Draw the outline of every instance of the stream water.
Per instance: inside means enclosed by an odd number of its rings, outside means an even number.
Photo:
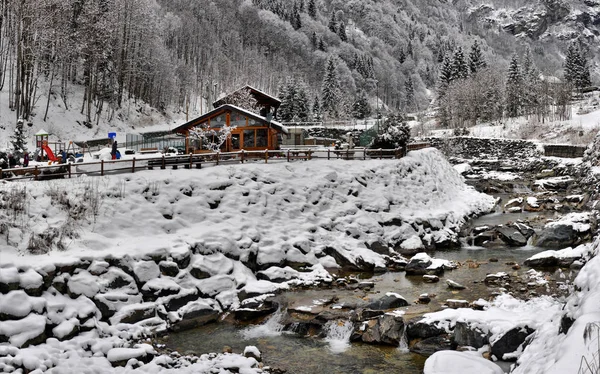
[[[182,353],[191,351],[197,354],[222,351],[224,346],[230,346],[234,352],[242,352],[245,346],[254,345],[262,352],[264,364],[295,374],[312,373],[387,373],[391,372],[422,373],[425,357],[408,352],[406,342],[398,347],[389,347],[350,343],[351,323],[343,321],[331,321],[324,327],[325,337],[301,337],[296,334],[282,331],[283,327],[280,323],[282,312],[278,311],[260,325],[240,325],[226,319],[222,321],[195,329],[172,334],[163,342],[170,348]],[[541,250],[535,247],[513,248],[502,246],[486,248],[465,245],[460,250],[435,252],[431,256],[451,260],[461,264],[457,269],[445,272],[438,283],[424,283],[422,276],[408,276],[403,272],[390,272],[376,275],[356,274],[352,276],[373,282],[375,286],[368,290],[333,288],[322,288],[291,291],[280,295],[285,305],[314,305],[316,300],[337,298],[336,303],[358,303],[381,297],[387,292],[395,292],[405,297],[411,305],[402,309],[405,313],[405,320],[429,312],[440,310],[447,299],[462,299],[473,301],[482,298],[487,300],[495,289],[487,286],[483,281],[487,274],[503,271],[508,273],[512,279],[526,278],[527,266],[517,270],[512,269],[512,263],[522,264],[524,260]],[[494,213],[471,222],[475,226],[503,223],[521,218],[511,214]],[[544,272],[551,286],[566,277],[560,270]],[[460,291],[449,289],[446,282],[448,278],[468,287]],[[416,300],[423,292],[433,296],[430,304],[416,304]],[[526,295],[528,291],[523,283],[514,282],[513,293]],[[549,289],[538,289],[539,293],[551,293],[555,290]]]

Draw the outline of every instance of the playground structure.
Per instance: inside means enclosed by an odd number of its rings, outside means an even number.
[[[35,140],[36,148],[39,149],[39,154],[37,154],[37,160],[42,161],[48,160],[54,162],[61,162],[62,160],[60,155],[64,154],[70,157],[82,157],[85,150],[80,147],[72,141],[67,143],[59,141],[49,141],[49,133],[44,130],[40,130],[35,135]]]

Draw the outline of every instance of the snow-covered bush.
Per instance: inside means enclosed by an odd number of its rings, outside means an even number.
[[[410,129],[404,117],[400,114],[392,114],[386,118],[382,126],[380,133],[373,140],[369,147],[373,149],[396,149],[400,148],[405,149],[406,145],[409,141],[410,137]]]

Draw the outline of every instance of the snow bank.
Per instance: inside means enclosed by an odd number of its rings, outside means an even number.
[[[485,359],[477,352],[438,351],[432,355],[425,361],[424,374],[504,374],[503,370],[497,365],[490,361]]]

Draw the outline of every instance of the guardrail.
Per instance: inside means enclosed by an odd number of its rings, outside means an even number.
[[[80,175],[97,175],[101,176],[113,174],[132,173],[141,170],[165,169],[169,167],[173,169],[183,168],[190,169],[195,168],[199,169],[207,165],[216,165],[251,162],[290,162],[296,160],[332,159],[355,160],[380,159],[397,159],[403,157],[406,152],[402,149],[370,149],[360,148],[335,150],[330,148],[324,149],[315,148],[311,149],[296,149],[278,150],[223,152],[182,155],[163,155],[156,157],[131,158],[116,160],[102,160],[90,162],[41,165],[24,168],[0,169],[0,180],[18,180],[22,179],[43,180],[63,178],[69,178]]]

